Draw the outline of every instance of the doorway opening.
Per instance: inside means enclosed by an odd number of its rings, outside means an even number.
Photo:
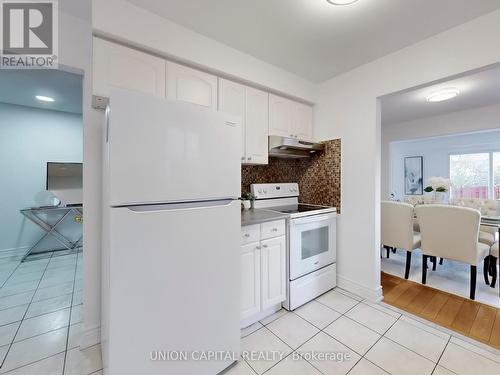
[[[500,167],[500,64],[487,67],[389,95],[380,98],[381,118],[381,266],[384,301],[397,307],[480,340],[496,347],[500,347],[500,320],[500,291],[498,283],[498,242],[500,234]],[[464,208],[476,210],[476,223],[469,225],[459,224]],[[487,320],[488,329],[484,332],[477,332],[479,325],[474,322],[478,315]],[[470,261],[469,252],[479,260]],[[465,246],[468,237],[474,246]]]
[[[82,202],[83,129],[82,110],[82,76],[58,70],[0,70],[0,182],[0,346],[0,364],[2,373],[49,358],[64,367],[67,352],[79,346],[79,335],[82,323],[83,251],[82,223],[84,214]]]

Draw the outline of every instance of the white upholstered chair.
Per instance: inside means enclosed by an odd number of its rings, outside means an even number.
[[[479,230],[481,215],[478,210],[470,208],[445,205],[437,205],[434,204],[418,206],[415,208],[421,231],[421,247],[423,256],[422,271],[422,284],[426,284],[427,270],[427,258],[430,256],[439,257],[462,262],[470,265],[470,298],[475,300],[475,295],[477,271],[477,267],[488,255],[491,247],[478,241]]]
[[[405,250],[406,256],[405,279],[408,279],[411,262],[411,252],[415,249],[420,247],[420,235],[414,231],[414,209],[411,204],[400,202],[386,201],[382,201],[381,212],[382,224],[381,241],[384,246]]]
[[[458,206],[474,208],[480,211],[483,216],[500,216],[500,200],[493,200],[473,198],[459,198],[450,200],[450,204]],[[488,245],[491,246],[495,243],[496,239],[495,238],[497,232],[496,228],[484,226],[480,226],[479,241]]]

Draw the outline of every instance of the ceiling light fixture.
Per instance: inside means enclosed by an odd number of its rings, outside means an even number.
[[[40,101],[47,102],[53,102],[55,101],[54,98],[46,96],[38,95],[36,95],[35,98]]]
[[[437,91],[427,96],[427,101],[430,102],[437,102],[444,101],[452,99],[456,97],[460,94],[459,90],[455,88],[446,88]]]
[[[359,0],[325,0],[329,3],[333,5],[343,6],[344,5],[349,5],[354,3],[358,1]]]

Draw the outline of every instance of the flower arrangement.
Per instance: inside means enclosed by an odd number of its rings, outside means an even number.
[[[255,196],[252,194],[248,192],[242,193],[240,200],[242,201],[242,205],[244,209],[248,209],[247,210],[251,208],[252,202],[253,201],[255,200]]]
[[[428,186],[423,190],[428,193],[433,191],[437,192],[444,193],[448,192],[452,184],[451,185],[451,180],[446,178],[440,177],[431,177],[427,180],[427,184]]]

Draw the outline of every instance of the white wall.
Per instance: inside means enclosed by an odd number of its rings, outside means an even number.
[[[22,253],[36,242],[44,232],[37,226],[22,216],[18,210],[39,205],[36,197],[38,193],[45,191],[46,185],[46,166],[48,161],[73,162],[82,162],[83,146],[83,128],[81,115],[0,103],[0,182],[0,249],[0,255],[8,253],[12,255]]]
[[[338,225],[338,284],[372,299],[381,298],[379,249],[380,245],[380,192],[381,144],[380,111],[378,97],[500,61],[500,11],[496,11],[379,59],[321,84],[315,114],[315,137],[321,139],[342,138],[342,212]]]
[[[190,30],[148,11],[122,0],[93,0],[93,17],[92,21],[95,34],[108,37],[158,54],[162,56],[228,77],[233,77],[239,80],[249,82],[259,87],[268,89],[311,102],[315,102],[316,85],[298,76]]]
[[[390,151],[389,164],[389,173],[387,177],[389,181],[389,191],[394,191],[399,199],[404,199],[404,158],[410,156],[423,156],[424,184],[424,188],[426,185],[426,180],[432,176],[436,176],[449,177],[449,157],[451,154],[464,153],[474,153],[496,151],[500,151],[500,129],[496,130],[484,131],[474,133],[455,135],[441,136],[430,138],[391,142],[389,147]],[[497,127],[500,128],[499,117],[497,117]]]
[[[381,167],[382,183],[382,199],[388,199],[390,193],[394,187],[389,186],[390,172],[389,146],[390,142],[455,134],[465,133],[483,130],[500,128],[500,105],[493,105],[445,114],[437,116],[427,117],[399,123],[387,124],[382,124],[382,163]],[[424,170],[426,177],[436,175],[425,173],[431,169],[427,167]]]
[[[67,70],[83,74],[83,90],[84,160],[83,179],[84,191],[83,195],[85,218],[83,226],[84,234],[84,258],[83,335],[82,347],[89,346],[99,342],[100,336],[99,330],[100,322],[100,257],[101,203],[100,199],[101,187],[101,142],[102,126],[99,113],[91,108],[92,39],[91,12],[91,0],[61,0],[59,4],[59,63],[61,68]]]

